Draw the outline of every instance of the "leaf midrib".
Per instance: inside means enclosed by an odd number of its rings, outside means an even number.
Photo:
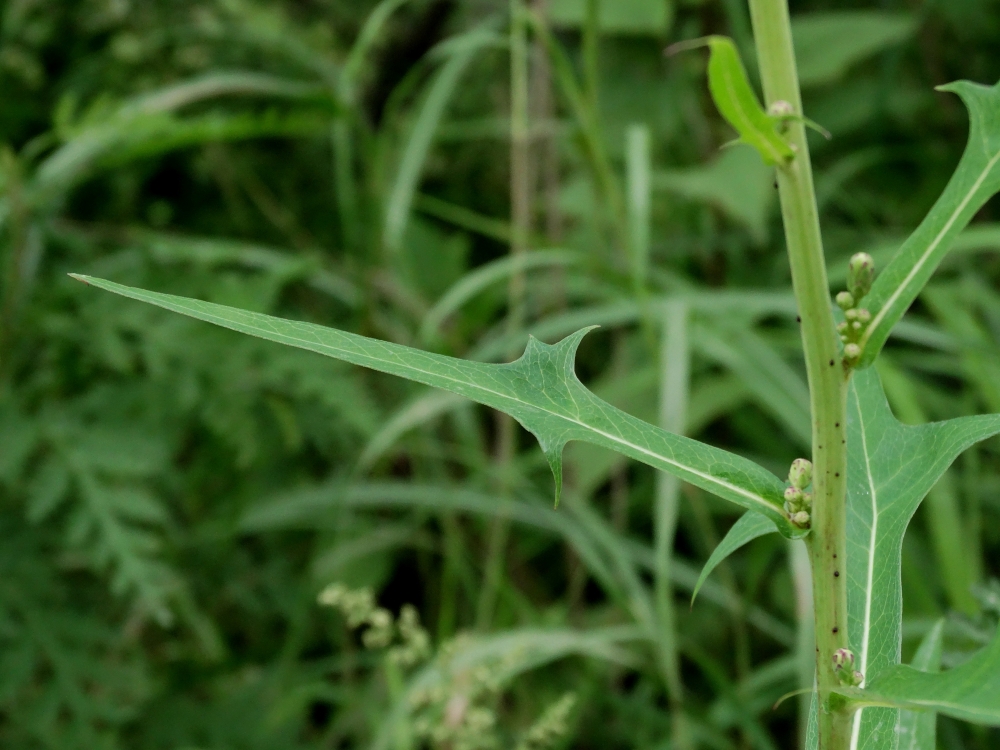
[[[401,361],[395,365],[403,370],[460,385],[467,389],[494,396],[500,400],[534,409],[600,436],[614,443],[681,469],[704,480],[708,483],[730,491],[773,512],[777,510],[776,506],[763,497],[698,469],[645,448],[622,437],[611,434],[579,420],[499,391],[493,390],[468,380],[459,380],[445,374],[427,371]],[[289,342],[306,345],[298,348],[312,349],[317,348],[349,355],[353,358],[376,359],[370,355],[358,355],[349,350],[284,333],[273,332],[274,336]],[[205,311],[199,311],[202,320],[226,328],[232,329],[239,324]],[[176,312],[185,313],[181,307],[172,302],[162,301],[156,304]],[[602,408],[609,408],[619,412],[617,408],[602,402]],[[85,276],[76,276],[88,283],[92,280]],[[425,356],[429,354],[415,349],[414,352]],[[145,301],[141,297],[128,294],[134,299]],[[375,365],[367,364],[374,369],[381,369]],[[630,416],[621,411],[622,416]],[[198,303],[197,299],[189,302]]]
[[[863,624],[860,670],[865,677],[862,683],[862,688],[867,678],[867,665],[870,637],[871,614],[876,542],[879,514],[876,489],[868,450],[864,414],[856,389],[852,389],[859,420],[862,449],[865,461],[865,472],[868,480],[872,511],[872,520],[870,528],[866,578],[866,589],[865,612]],[[854,714],[850,750],[857,750],[860,736],[862,708]]]
[[[946,235],[987,178],[990,172],[1000,159],[1000,150],[989,159],[989,160],[979,176],[963,199],[950,216],[948,220],[914,266],[874,317],[861,339],[861,347],[864,348],[874,332],[892,309],[896,302],[923,267]]]

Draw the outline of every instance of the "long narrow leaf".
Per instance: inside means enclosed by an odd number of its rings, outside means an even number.
[[[307,323],[291,321],[211,303],[142,290],[91,277],[74,276],[88,284],[240,332],[301,348],[447,390],[509,414],[536,436],[555,476],[557,501],[562,485],[562,448],[572,439],[598,444],[672,474],[692,484],[772,519],[783,534],[791,538],[803,534],[789,522],[781,506],[784,486],[778,478],[747,459],[652,426],[621,411],[595,397],[574,375],[575,351],[588,329],[583,329],[552,346],[530,338],[525,354],[513,363],[497,365],[456,359]]]
[[[955,172],[941,196],[923,221],[903,245],[885,270],[880,273],[864,303],[874,316],[861,340],[862,354],[859,366],[865,367],[871,364],[887,339],[892,328],[902,317],[923,288],[957,236],[987,200],[1000,190],[1000,84],[988,87],[965,81],[959,81],[938,88],[958,94],[970,112],[970,133],[967,147]]]

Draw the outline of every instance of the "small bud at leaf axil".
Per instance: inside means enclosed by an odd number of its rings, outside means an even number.
[[[862,324],[866,324],[870,322],[872,318],[870,311],[864,308],[857,310],[857,318]]]
[[[794,115],[794,108],[790,102],[783,100],[775,100],[768,108],[768,114],[773,117],[788,117]]]
[[[855,306],[855,300],[851,292],[843,291],[836,295],[836,304],[843,310],[849,310]]]
[[[808,460],[803,458],[799,458],[794,460],[790,468],[788,479],[791,485],[795,488],[802,490],[809,486],[812,480],[813,464]]]
[[[834,669],[839,670],[853,670],[855,662],[855,657],[852,651],[846,648],[840,648],[835,651],[832,656]]]
[[[857,253],[849,260],[848,288],[855,301],[859,301],[870,291],[874,275],[874,261],[868,253]]]
[[[861,348],[856,344],[850,343],[845,345],[844,350],[845,359],[849,362],[855,362],[860,358],[861,352]]]
[[[809,526],[811,518],[809,512],[801,511],[791,515],[790,519],[793,524],[801,528],[805,528]]]

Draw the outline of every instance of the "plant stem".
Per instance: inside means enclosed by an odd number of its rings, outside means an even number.
[[[801,318],[801,332],[811,398],[813,459],[814,464],[812,530],[808,539],[812,568],[816,638],[817,679],[820,709],[819,720],[820,750],[841,750],[849,747],[851,724],[850,711],[830,703],[831,691],[839,685],[832,662],[834,650],[848,646],[846,578],[846,403],[847,381],[831,306],[809,154],[803,123],[789,123],[787,134],[797,156],[787,165],[777,170],[780,197],[793,285]],[[803,114],[791,36],[787,0],[750,0],[750,8],[766,104],[781,100],[791,103],[795,114]]]
[[[532,221],[532,191],[533,183],[530,159],[529,74],[526,10],[522,0],[510,0],[510,76],[511,94],[510,117],[511,139],[510,164],[511,236],[510,255],[516,257],[527,253]],[[496,600],[502,585],[504,560],[509,536],[510,520],[499,515],[491,525],[485,569],[485,578],[477,610],[477,625],[479,629],[488,629]],[[508,494],[510,487],[510,471],[516,452],[517,425],[508,414],[498,414],[498,436],[497,461],[501,494]],[[525,316],[524,301],[526,284],[525,271],[519,270],[511,275],[508,288],[508,314],[506,323],[509,334],[523,329]],[[507,353],[510,359],[516,358],[519,352],[513,351]]]
[[[660,471],[656,476],[655,555],[654,581],[658,632],[658,659],[667,689],[671,715],[672,747],[688,750],[693,747],[683,707],[684,689],[680,669],[678,639],[671,566],[677,525],[681,482],[675,477]],[[660,358],[660,426],[679,434],[685,433],[690,380],[690,350],[688,338],[688,308],[682,300],[670,300],[665,311]]]

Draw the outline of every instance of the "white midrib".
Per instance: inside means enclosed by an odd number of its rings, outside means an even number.
[[[987,163],[983,170],[963,199],[950,216],[948,220],[904,279],[874,317],[861,340],[862,350],[867,343],[872,333],[889,313],[893,306],[938,247],[987,177],[992,169],[1000,159],[1000,150]]]
[[[863,412],[856,391],[854,397],[860,424],[861,446],[865,460],[865,468],[869,486],[872,510],[865,588],[866,595],[862,635],[862,647],[859,666],[861,674],[866,676],[870,634],[875,547],[879,516],[876,491],[869,458]],[[859,741],[863,709],[859,709],[854,716],[851,739],[850,750],[857,750]],[[864,679],[860,687],[864,687]]]
[[[776,506],[761,496],[675,460],[669,458],[574,418],[543,409],[548,414],[583,428],[614,443],[682,470],[718,487],[723,488],[771,511],[776,510]],[[504,400],[535,409],[542,408],[537,405],[465,380],[408,366],[414,373],[441,379],[492,395]],[[322,353],[317,348],[342,354],[353,353],[343,349],[287,334],[274,332],[271,340]],[[174,302],[157,300],[154,293],[137,294],[128,287],[112,283],[115,288],[129,290],[125,296],[152,304],[183,314],[191,316],[191,311]],[[216,325],[259,337],[259,332],[248,330],[251,326],[205,312],[199,311],[197,318]],[[373,355],[362,355],[374,359]]]

